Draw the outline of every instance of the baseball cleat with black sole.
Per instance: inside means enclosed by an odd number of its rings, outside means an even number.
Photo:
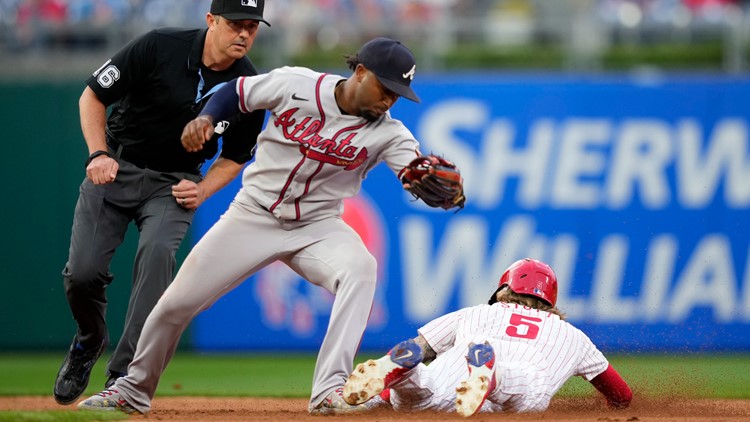
[[[105,338],[99,348],[88,350],[83,349],[75,336],[69,350],[56,378],[54,389],[54,396],[57,403],[65,405],[71,404],[82,395],[89,383],[91,371],[93,367],[107,346],[109,338]]]

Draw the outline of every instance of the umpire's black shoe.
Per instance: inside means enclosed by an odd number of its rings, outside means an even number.
[[[117,379],[126,375],[128,374],[113,371],[109,371],[108,378],[105,383],[105,389],[108,389],[112,387],[115,383]]]
[[[58,373],[55,384],[54,391],[54,395],[56,402],[63,405],[67,405],[73,403],[85,390],[89,382],[91,370],[102,353],[105,350],[109,340],[105,338],[100,347],[96,349],[86,350],[79,345],[75,336],[66,357]]]

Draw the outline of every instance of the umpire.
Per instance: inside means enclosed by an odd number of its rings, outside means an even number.
[[[172,279],[176,264],[175,254],[192,220],[196,208],[210,196],[234,179],[251,158],[256,137],[262,128],[265,112],[261,110],[230,122],[222,140],[221,153],[202,178],[201,165],[218,152],[218,142],[207,143],[202,151],[189,153],[182,147],[180,138],[185,125],[196,117],[209,97],[226,82],[241,75],[256,75],[257,71],[247,56],[262,22],[270,26],[263,18],[264,0],[213,0],[206,16],[207,29],[164,28],[151,31],[130,42],[90,76],[79,101],[81,128],[90,154],[85,163],[86,177],[81,184],[73,221],[68,260],[62,272],[67,299],[78,329],[56,379],[54,390],[55,401],[63,405],[73,403],[87,388],[92,367],[109,344],[105,317],[107,298],[104,290],[113,279],[108,267],[115,251],[122,242],[130,222],[134,222],[140,234],[133,270],[132,288],[123,333],[108,364],[106,387],[127,372],[146,318]]]

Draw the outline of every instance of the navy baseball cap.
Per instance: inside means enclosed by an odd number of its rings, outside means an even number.
[[[264,3],[265,0],[212,0],[210,14],[222,16],[229,20],[254,20],[263,22],[270,27],[270,23],[263,19]]]
[[[410,86],[415,74],[416,66],[415,58],[410,50],[399,41],[383,37],[379,37],[369,41],[362,46],[358,53],[358,59],[366,68],[374,73],[377,78],[384,86],[398,95],[419,103],[421,101]]]

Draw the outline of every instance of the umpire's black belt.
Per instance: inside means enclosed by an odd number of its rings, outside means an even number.
[[[161,172],[185,172],[195,174],[200,174],[200,166],[191,166],[183,163],[167,162],[156,162],[144,159],[142,154],[139,154],[132,149],[121,144],[112,137],[107,136],[107,145],[114,153],[117,158],[128,162],[142,169],[149,169]]]

